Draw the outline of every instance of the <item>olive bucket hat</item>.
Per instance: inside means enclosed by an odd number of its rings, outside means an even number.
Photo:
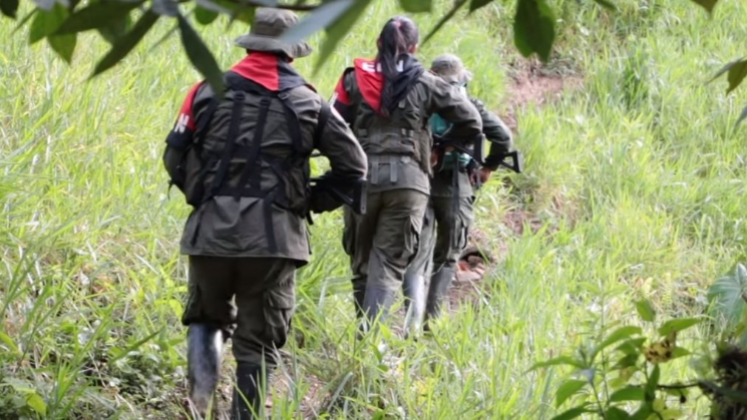
[[[279,53],[283,53],[292,58],[297,58],[308,56],[312,51],[312,47],[303,41],[293,44],[282,41],[280,37],[285,30],[295,25],[299,20],[297,15],[290,11],[279,9],[263,7],[256,10],[254,23],[251,26],[249,34],[238,37],[234,42],[238,46],[251,51],[259,51]]]
[[[449,83],[462,85],[468,83],[472,78],[472,73],[465,68],[461,59],[453,54],[443,54],[434,59],[431,65],[431,71]]]

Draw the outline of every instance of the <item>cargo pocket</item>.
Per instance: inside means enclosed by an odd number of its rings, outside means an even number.
[[[197,323],[201,322],[203,317],[202,302],[198,286],[190,282],[188,289],[188,293],[181,321],[184,326],[188,326],[192,323]]]
[[[267,346],[279,349],[285,345],[290,328],[295,301],[293,282],[289,282],[287,286],[279,287],[264,292],[264,305],[263,309],[265,320],[264,334]]]
[[[464,203],[461,204],[459,214],[455,221],[453,234],[452,253],[458,256],[467,246],[469,235],[469,230],[472,223],[472,213],[466,209]],[[466,200],[471,201],[468,197]],[[471,202],[469,205],[471,209]]]
[[[409,265],[414,259],[417,253],[420,243],[420,228],[422,228],[423,220],[416,220],[414,216],[412,216],[408,219],[407,219],[403,228],[404,236],[402,258],[407,260],[407,265]]]
[[[452,245],[453,249],[452,251],[456,254],[461,253],[462,250],[466,248],[468,239],[469,225],[461,216],[455,225],[455,229],[453,237],[454,241]]]

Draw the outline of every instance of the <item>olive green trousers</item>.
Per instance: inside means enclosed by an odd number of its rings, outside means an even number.
[[[428,319],[438,317],[445,297],[456,273],[458,260],[467,244],[469,230],[473,222],[473,197],[458,197],[458,207],[454,204],[455,197],[431,197],[424,219],[421,234],[421,244],[415,257],[405,273],[403,291],[406,298],[407,313],[406,326],[408,331],[413,333],[420,328],[424,317]]]
[[[405,271],[417,251],[421,228],[429,197],[420,191],[405,189],[369,193],[367,200],[367,211],[365,215],[357,215],[346,209],[343,241],[345,250],[351,258],[352,280],[358,318],[365,314],[370,322],[385,315],[401,287]]]
[[[295,303],[295,273],[297,261],[280,258],[240,258],[201,256],[189,256],[189,294],[182,320],[183,325],[198,324],[209,324],[223,330],[225,335],[231,337],[234,356],[237,362],[265,365],[269,368],[274,368],[279,360],[278,350],[283,347],[287,340]]]

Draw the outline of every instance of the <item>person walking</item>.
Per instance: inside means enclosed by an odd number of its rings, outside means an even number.
[[[482,167],[466,152],[438,150],[440,162],[431,181],[430,199],[423,223],[421,246],[416,256],[407,269],[403,286],[403,292],[406,298],[407,315],[405,324],[408,334],[417,334],[422,325],[428,330],[427,320],[438,318],[445,297],[455,275],[459,258],[467,244],[469,230],[474,220],[474,195],[473,186],[484,183],[497,168],[503,156],[514,148],[511,131],[498,116],[487,110],[482,101],[469,97],[479,112],[482,123],[482,132],[491,144],[490,151]],[[434,59],[430,70],[451,85],[465,91],[472,75],[464,66],[460,58],[451,54],[444,54]],[[434,135],[441,136],[449,132],[450,124],[438,115],[431,117],[430,124]]]
[[[349,127],[291,66],[293,60],[311,54],[311,47],[305,43],[288,44],[279,38],[283,31],[297,23],[298,17],[290,11],[259,7],[249,34],[238,38],[236,44],[247,51],[247,56],[225,74],[225,91],[219,96],[203,81],[190,90],[174,128],[168,136],[164,163],[173,183],[182,191],[193,209],[186,222],[181,242],[181,252],[189,256],[189,291],[182,321],[188,328],[188,368],[191,400],[200,415],[208,409],[217,385],[224,341],[230,337],[236,362],[236,389],[232,402],[232,418],[238,420],[251,419],[263,410],[262,398],[269,374],[278,363],[278,351],[286,343],[295,303],[295,270],[309,261],[310,249],[305,219],[309,213],[333,210],[342,205],[324,190],[310,187],[309,159],[313,149],[318,150],[329,159],[331,170],[327,177],[342,185],[354,185],[366,176],[367,158]]]
[[[397,16],[390,19],[384,26],[377,41],[378,53],[375,59],[355,59],[353,67],[345,70],[335,90],[332,102],[339,113],[352,128],[368,157],[368,178],[367,213],[359,217],[346,209],[343,245],[351,260],[353,291],[357,318],[364,318],[364,329],[388,310],[401,286],[405,269],[417,250],[419,237],[430,190],[431,156],[432,139],[428,125],[429,116],[437,113],[452,124],[450,134],[469,143],[482,132],[479,113],[471,102],[456,88],[424,69],[414,56],[419,42],[418,28],[409,18]]]

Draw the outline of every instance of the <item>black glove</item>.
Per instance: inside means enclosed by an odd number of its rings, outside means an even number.
[[[342,202],[335,198],[325,186],[321,185],[314,185],[311,189],[311,195],[309,205],[309,210],[314,213],[320,213],[333,211],[342,206]]]

